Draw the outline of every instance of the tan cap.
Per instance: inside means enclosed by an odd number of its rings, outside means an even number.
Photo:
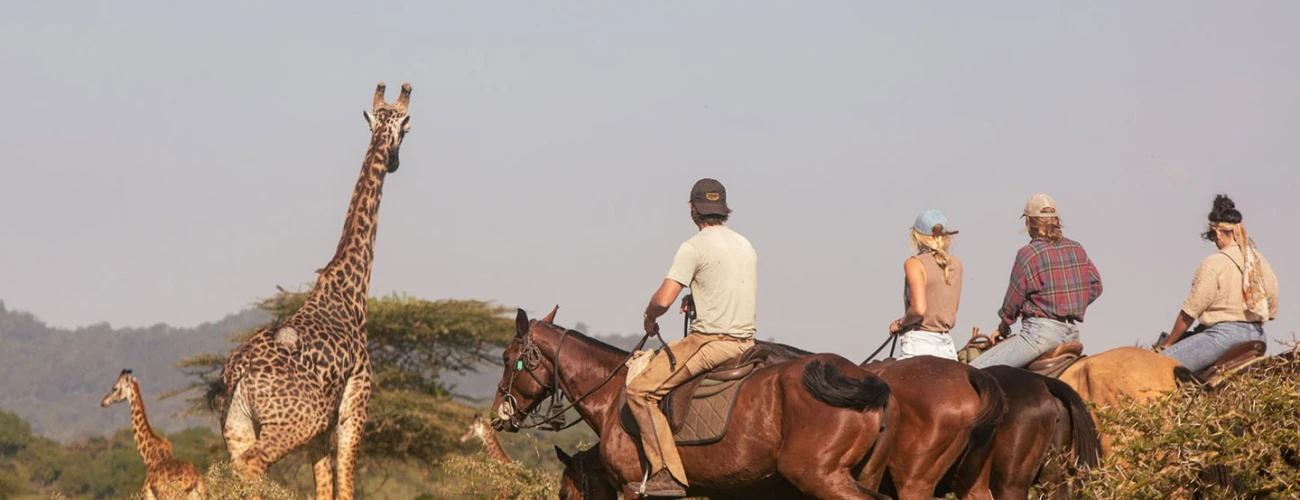
[[[1059,217],[1057,206],[1055,200],[1049,195],[1042,193],[1036,193],[1029,198],[1024,209],[1023,216],[1040,218],[1045,217]]]

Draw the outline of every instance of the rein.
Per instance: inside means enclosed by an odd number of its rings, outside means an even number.
[[[876,357],[884,348],[887,345],[894,344],[891,347],[889,357],[893,358],[894,354],[894,347],[896,347],[898,340],[898,335],[892,333],[889,338],[864,361],[863,363],[870,361]]]
[[[618,372],[618,367],[611,371],[600,383],[565,406],[560,409],[560,400],[563,396],[560,386],[560,358],[565,339],[572,330],[565,329],[561,334],[552,363],[552,382],[549,387],[532,371],[540,366],[542,354],[533,341],[530,329],[522,338],[523,345],[508,384],[497,388],[510,406],[509,419],[519,429],[542,428],[546,430],[560,431],[576,425],[581,419],[565,424],[564,414],[611,381]],[[534,422],[515,421],[515,412],[519,407],[517,400],[511,395],[509,391],[521,371],[526,371],[538,385],[551,391],[550,405],[546,411],[548,416],[541,420],[537,420],[539,413],[536,409],[525,414],[525,418],[530,418]],[[619,365],[624,365],[641,349],[652,334],[647,332]],[[653,335],[658,337],[657,330]]]

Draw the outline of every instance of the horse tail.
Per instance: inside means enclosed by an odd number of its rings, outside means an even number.
[[[868,374],[864,378],[856,379],[846,376],[838,367],[815,358],[806,365],[802,377],[802,385],[814,398],[833,407],[846,408],[862,411],[883,409],[887,404],[890,393],[888,385],[879,377]]]
[[[1005,413],[1006,401],[1005,393],[993,376],[982,370],[968,366],[968,379],[979,397],[979,409],[972,427],[969,444],[969,448],[980,448],[987,444],[992,438]]]
[[[1049,392],[1065,405],[1070,415],[1070,420],[1074,450],[1077,458],[1084,467],[1096,467],[1099,463],[1101,451],[1100,437],[1094,421],[1085,403],[1081,397],[1072,387],[1056,378],[1044,377],[1044,381]]]

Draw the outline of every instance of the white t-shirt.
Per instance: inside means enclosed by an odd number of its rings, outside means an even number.
[[[697,316],[691,323],[692,331],[707,334],[724,334],[739,338],[752,338],[756,329],[755,323],[757,288],[757,254],[746,237],[724,226],[707,226],[694,236],[681,244],[666,277],[689,288],[694,297]]]

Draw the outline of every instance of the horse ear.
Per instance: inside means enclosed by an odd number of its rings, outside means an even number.
[[[522,337],[529,329],[529,320],[525,311],[521,308],[517,309],[516,326],[516,337]]]
[[[558,310],[558,304],[554,306],[553,310],[544,317],[542,321],[548,323],[554,323],[555,316]]]
[[[565,452],[557,445],[553,445],[558,459],[567,467],[571,467],[571,457]]]

